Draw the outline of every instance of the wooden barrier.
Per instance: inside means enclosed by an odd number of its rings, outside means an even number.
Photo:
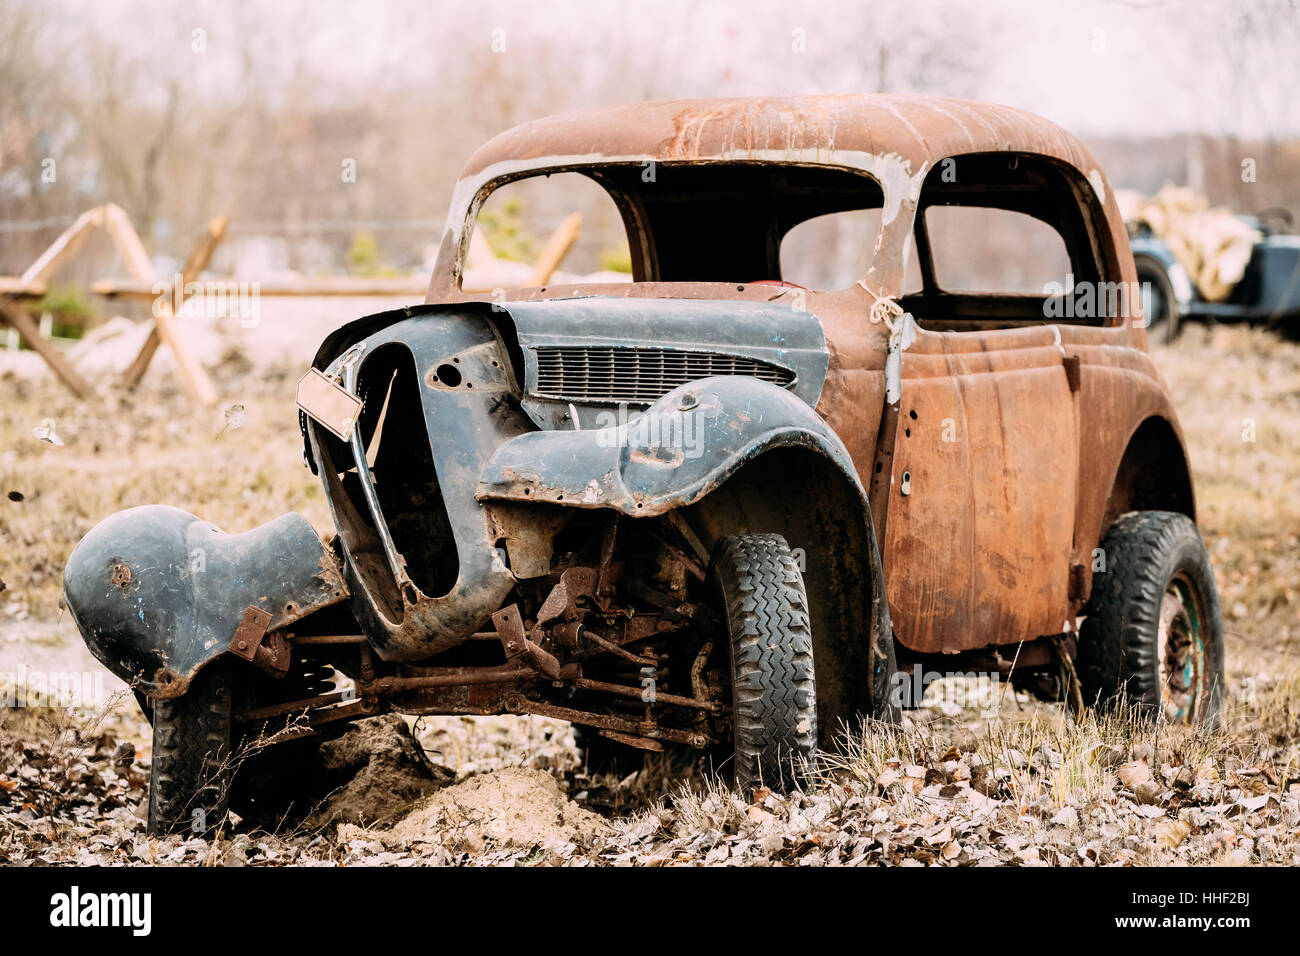
[[[54,241],[20,277],[0,277],[0,318],[15,329],[26,344],[40,355],[51,369],[78,397],[86,398],[93,390],[50,341],[43,336],[28,313],[27,304],[47,293],[47,280],[78,251],[93,230],[106,228],[134,281],[154,285],[154,275],[149,256],[124,210],[112,203],[86,211]],[[206,372],[185,346],[171,314],[169,301],[157,307],[148,340],[127,372],[128,385],[136,385],[161,341],[165,341],[175,357],[182,382],[188,392],[202,404],[211,405],[217,401],[216,392]],[[226,220],[222,216],[216,237],[211,223],[208,234],[195,250],[186,266],[186,274],[192,282],[206,265],[225,230]]]
[[[206,371],[185,346],[173,303],[185,300],[185,288],[197,282],[226,233],[230,221],[224,216],[213,218],[185,264],[181,277],[182,288],[171,295],[159,295],[152,263],[126,212],[112,203],[86,211],[54,241],[20,277],[0,276],[0,320],[12,326],[21,338],[78,397],[87,397],[93,390],[51,342],[43,337],[25,305],[46,295],[49,278],[77,252],[93,230],[103,228],[111,236],[130,277],[126,279],[102,278],[91,283],[90,292],[107,298],[155,299],[150,335],[122,377],[127,389],[138,386],[160,344],[166,344],[175,357],[179,376],[186,391],[202,405],[214,405],[218,395]],[[387,278],[351,277],[277,280],[256,283],[257,296],[286,296],[423,297],[429,283],[421,276]],[[549,237],[532,269],[529,285],[546,285],[575,243],[581,228],[582,216],[576,212],[565,218]],[[497,260],[483,235],[474,233],[469,254],[476,267],[491,273]]]

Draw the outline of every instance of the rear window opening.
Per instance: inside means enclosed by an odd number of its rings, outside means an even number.
[[[882,226],[882,210],[878,208],[850,210],[818,216],[795,225],[782,239],[780,248],[781,276],[783,280],[813,291],[828,291],[847,288],[868,274],[871,267],[875,243]],[[920,291],[922,282],[914,239],[910,235],[907,239],[904,287],[906,292]]]

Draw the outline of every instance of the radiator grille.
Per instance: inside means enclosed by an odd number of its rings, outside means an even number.
[[[783,387],[789,386],[796,376],[790,370],[759,359],[722,353],[648,347],[566,347],[545,346],[536,348],[538,376],[535,394],[539,397],[575,402],[651,404],[676,387],[701,378],[723,375],[747,375]]]

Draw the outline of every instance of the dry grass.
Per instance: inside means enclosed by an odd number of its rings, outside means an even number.
[[[1175,346],[1156,350],[1155,359],[1170,388],[1186,438],[1194,474],[1200,524],[1215,565],[1229,639],[1229,664],[1238,671],[1288,669],[1300,638],[1300,345],[1259,330],[1239,327],[1208,328],[1189,324]]]
[[[824,783],[847,776],[867,784],[901,764],[944,763],[963,753],[975,754],[1021,809],[1047,800],[1056,807],[1098,798],[1111,781],[1113,768],[1135,753],[1150,765],[1251,767],[1266,764],[1273,768],[1279,781],[1300,779],[1300,723],[1291,703],[1300,687],[1300,675],[1292,674],[1283,679],[1271,680],[1252,696],[1239,694],[1228,701],[1219,728],[1192,728],[1144,722],[1124,708],[1102,713],[1089,710],[1079,722],[1060,706],[1029,706],[1020,720],[1015,712],[991,720],[967,721],[910,714],[901,726],[868,725],[856,733],[846,734],[840,751],[826,755],[813,771],[812,780]]]
[[[327,528],[330,520],[319,482],[303,465],[293,400],[295,376],[284,373],[263,376],[239,375],[227,404],[242,403],[247,419],[239,429],[224,428],[223,409],[201,410],[173,390],[147,389],[128,395],[113,387],[104,396],[81,403],[53,381],[27,381],[11,374],[0,374],[0,390],[6,397],[0,408],[0,578],[7,586],[0,598],[0,629],[5,617],[51,618],[58,611],[63,561],[77,542],[97,521],[123,508],[163,502],[188,510],[230,532],[244,531],[291,509],[304,513],[319,529]],[[52,418],[62,447],[36,440],[32,429]]]

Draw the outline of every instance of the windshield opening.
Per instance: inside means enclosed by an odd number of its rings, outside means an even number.
[[[631,281],[752,283],[782,281],[782,241],[793,228],[807,220],[845,211],[880,209],[884,195],[877,181],[863,172],[839,168],[761,163],[654,163],[649,161],[585,168],[569,172],[534,175],[505,184],[487,195],[473,235],[485,237],[501,230],[503,213],[514,218],[506,230],[540,215],[537,226],[528,225],[529,235],[542,235],[550,224],[579,211],[585,232],[589,214],[598,229],[581,256],[559,269],[585,281]],[[603,187],[604,201],[595,204],[591,190],[570,189],[575,199],[567,206],[553,197],[571,176]],[[543,284],[533,280],[545,270],[515,270],[517,281],[486,286],[512,288]],[[528,187],[527,196],[515,189],[515,205],[492,202],[509,187]],[[482,239],[471,239],[469,268],[485,253]],[[615,213],[623,230],[620,243],[609,226]],[[866,253],[874,247],[876,236],[863,236]],[[598,212],[586,213],[578,198]]]

